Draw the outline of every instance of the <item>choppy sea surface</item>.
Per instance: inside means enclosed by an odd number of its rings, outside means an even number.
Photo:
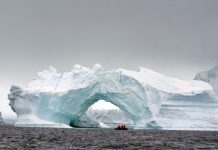
[[[0,149],[40,149],[44,150],[51,149],[91,149],[95,150],[106,149],[218,149],[218,132],[212,131],[181,131],[159,130],[135,130],[131,129],[123,131],[116,130],[110,129],[94,129],[52,128],[21,128],[10,126],[0,125]]]

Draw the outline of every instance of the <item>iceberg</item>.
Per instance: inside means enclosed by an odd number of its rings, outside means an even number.
[[[194,78],[194,80],[199,80],[207,82],[213,87],[216,94],[218,95],[218,65],[217,65],[212,68],[206,71],[203,71],[197,74]]]
[[[212,88],[208,83],[201,81],[185,81],[169,77],[148,69],[140,67],[137,71],[122,69],[114,69],[106,71],[99,64],[95,64],[92,68],[89,68],[78,65],[74,65],[73,70],[70,72],[59,73],[53,66],[41,72],[37,73],[33,80],[29,83],[27,87],[23,88],[13,85],[8,96],[12,110],[17,114],[16,126],[58,126],[62,127],[66,126],[79,127],[107,127],[104,123],[98,121],[93,117],[86,115],[87,110],[96,102],[100,100],[104,100],[111,103],[119,108],[133,123],[133,128],[161,128],[174,129],[179,124],[189,128],[199,127],[205,128],[200,125],[205,123],[205,119],[200,117],[205,111],[205,107],[209,108],[218,106],[218,99]],[[201,108],[197,108],[201,114],[199,116],[193,115],[193,111],[188,111],[181,109],[181,106],[185,108],[189,107],[194,109],[193,106],[199,107]],[[181,124],[181,121],[185,121],[184,117],[188,119],[187,121],[192,123]],[[217,121],[213,121],[210,125],[217,126]],[[175,109],[178,105],[179,109]]]

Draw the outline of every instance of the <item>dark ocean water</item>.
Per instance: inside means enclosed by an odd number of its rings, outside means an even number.
[[[210,131],[175,131],[153,130],[136,130],[130,129],[126,131],[119,131],[111,129],[81,129],[51,128],[21,128],[10,126],[0,125],[0,149],[27,149],[25,150],[34,149],[41,149],[45,150],[50,149],[91,149],[95,150],[102,149],[214,149],[218,149],[218,132]]]

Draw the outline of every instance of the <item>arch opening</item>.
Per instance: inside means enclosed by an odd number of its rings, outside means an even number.
[[[89,105],[86,109],[76,120],[72,120],[72,122],[70,122],[70,126],[74,127],[91,128],[113,128],[117,127],[118,124],[124,124],[129,128],[133,128],[134,123],[132,119],[129,117],[127,115],[124,111],[117,106],[111,102],[106,100],[100,99]]]

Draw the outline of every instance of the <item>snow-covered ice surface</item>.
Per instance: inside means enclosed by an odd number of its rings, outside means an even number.
[[[212,88],[208,83],[201,81],[185,81],[173,78],[167,77],[161,74],[145,68],[140,67],[138,71],[133,71],[122,69],[117,69],[105,71],[98,63],[91,68],[84,67],[79,65],[74,65],[72,72],[58,73],[55,68],[50,67],[46,70],[39,72],[26,88],[21,88],[17,86],[12,86],[9,95],[10,105],[18,117],[17,121],[15,125],[20,126],[28,124],[42,126],[51,124],[63,126],[70,125],[80,127],[107,127],[104,123],[100,122],[90,115],[86,113],[89,107],[99,100],[104,100],[113,104],[119,108],[132,122],[134,128],[152,128],[175,129],[214,129],[218,127],[217,115],[210,115],[212,112],[217,113],[218,103],[217,97]],[[112,117],[112,121],[117,119]],[[107,114],[102,116],[107,116]]]

